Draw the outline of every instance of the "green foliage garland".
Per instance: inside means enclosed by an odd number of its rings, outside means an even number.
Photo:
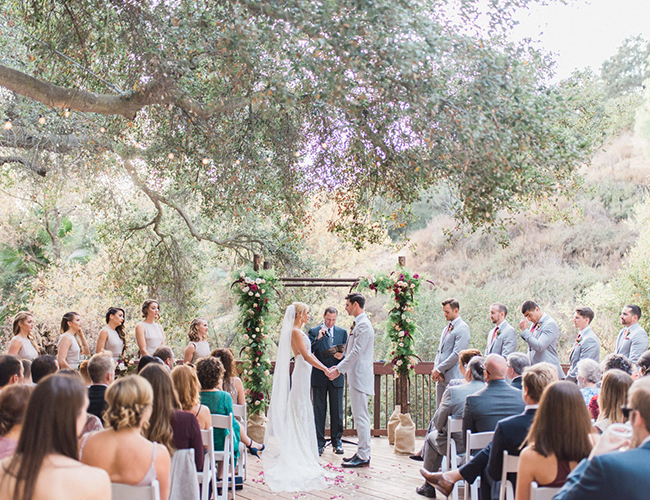
[[[265,323],[274,295],[274,286],[278,281],[272,270],[253,271],[249,268],[238,273],[232,288],[238,297],[237,303],[240,308],[241,327],[243,331],[244,346],[243,353],[244,364],[243,378],[249,415],[259,412],[265,412],[269,402],[271,364],[268,355],[269,338]]]
[[[377,292],[392,294],[394,303],[394,307],[389,312],[388,321],[387,336],[391,342],[391,349],[390,356],[393,369],[397,374],[406,376],[414,367],[417,357],[414,351],[414,338],[417,327],[413,319],[413,312],[417,304],[415,297],[423,280],[417,273],[414,274],[403,268],[399,268],[397,272],[375,276],[360,278],[359,285],[360,290],[368,289]]]

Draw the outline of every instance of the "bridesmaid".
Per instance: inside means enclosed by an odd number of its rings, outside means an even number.
[[[32,314],[26,311],[21,311],[16,314],[13,319],[13,337],[9,344],[7,354],[14,355],[21,359],[25,359],[32,360],[39,356],[40,347],[37,343],[32,333],[34,326],[34,319]]]
[[[116,363],[126,350],[126,340],[124,331],[125,311],[121,308],[111,307],[106,314],[106,326],[100,330],[96,346],[96,353],[100,353],[104,349],[111,352]]]
[[[190,341],[184,352],[184,363],[190,363],[194,364],[201,358],[210,356],[210,348],[207,341],[208,335],[208,324],[206,320],[202,318],[196,318],[191,322],[188,335]]]
[[[136,340],[141,356],[151,356],[157,348],[164,344],[164,331],[160,324],[155,322],[159,315],[159,304],[157,300],[149,299],[144,301],[142,308],[142,315],[144,319],[137,325],[135,330]]]
[[[63,317],[61,323],[61,335],[58,345],[58,353],[57,358],[60,369],[70,369],[77,370],[80,363],[80,354],[90,355],[90,351],[89,346],[81,328],[81,318],[76,312],[68,312]]]

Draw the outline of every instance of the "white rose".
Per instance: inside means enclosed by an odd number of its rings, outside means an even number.
[[[260,296],[260,294],[259,293],[255,293],[255,297],[259,298]]]
[[[249,291],[249,287],[247,286],[243,287],[242,290],[243,292],[247,292]]]
[[[240,274],[240,277],[243,278],[245,277],[245,272],[242,271]]]
[[[401,366],[403,363],[403,361],[401,360],[397,360],[396,364],[397,366]]]
[[[411,321],[410,318],[407,318],[405,321],[408,323],[412,322]]]
[[[256,335],[254,333],[251,337],[252,339],[256,339]]]
[[[262,280],[262,279],[258,277],[257,279],[256,277],[255,283],[257,284],[261,284]]]
[[[270,374],[268,370],[267,369],[264,373],[265,376],[269,376],[269,374]]]
[[[256,327],[255,330],[257,332],[261,331],[260,330],[259,327]]]
[[[254,295],[252,291],[249,291],[248,294],[249,296],[253,296]]]
[[[416,286],[416,285],[412,283],[410,286],[413,290]]]
[[[245,279],[245,283],[249,283],[248,284],[252,283],[253,279],[252,281],[251,278],[247,277]]]
[[[261,289],[261,294],[265,294],[265,289]]]
[[[404,347],[404,343],[402,342],[400,342],[399,345],[399,347]]]
[[[262,284],[266,282],[265,279],[261,279],[261,282],[259,283],[263,283]]]
[[[398,337],[403,337],[405,336],[405,332],[404,331],[400,331],[398,335],[400,336]]]
[[[255,405],[259,405],[260,403],[259,399],[258,401],[257,399],[255,402]]]
[[[249,338],[250,337],[246,334],[243,335],[244,340],[248,340]]]

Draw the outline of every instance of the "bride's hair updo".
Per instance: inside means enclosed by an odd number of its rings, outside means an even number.
[[[309,311],[309,307],[307,304],[300,302],[295,302],[291,305],[294,305],[296,317],[297,316],[301,314],[306,313]]]

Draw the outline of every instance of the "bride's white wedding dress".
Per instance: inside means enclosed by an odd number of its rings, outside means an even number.
[[[312,402],[310,397],[312,366],[303,359],[302,355],[296,355],[291,387],[289,391],[288,361],[286,340],[287,334],[283,325],[275,373],[265,441],[266,448],[262,456],[265,481],[272,491],[307,491],[325,488],[327,472],[320,466]],[[285,320],[293,328],[293,318],[288,308]],[[303,340],[307,349],[311,349],[309,337],[303,331]],[[291,349],[290,341],[291,329],[288,333],[288,349]]]

